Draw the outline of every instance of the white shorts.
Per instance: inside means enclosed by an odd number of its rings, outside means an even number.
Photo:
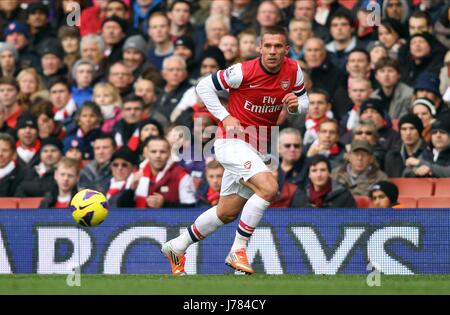
[[[251,197],[254,193],[251,189],[243,185],[239,182],[240,178],[246,181],[258,173],[271,171],[263,161],[262,155],[258,152],[249,144],[239,139],[216,139],[214,145],[215,153],[217,161],[221,163],[225,170],[223,175],[220,195],[224,196],[233,194],[237,194],[247,199]]]

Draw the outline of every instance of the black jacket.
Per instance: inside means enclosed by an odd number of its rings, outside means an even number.
[[[406,150],[402,144],[401,149],[397,149],[389,150],[386,154],[384,164],[384,170],[388,177],[404,177],[403,173],[405,169],[405,160],[410,157],[418,158],[426,148],[426,142],[422,141],[418,148],[412,155],[408,156]]]
[[[324,202],[323,208],[352,208],[356,207],[356,202],[353,197],[350,191],[339,183],[332,181],[332,191],[325,197]],[[313,207],[309,200],[309,184],[303,189],[298,189],[295,194],[292,204],[292,208],[308,208]]]
[[[23,180],[25,176],[25,170],[22,168],[18,162],[14,170],[8,175],[1,179],[0,180],[0,197],[13,197],[19,185]]]
[[[161,98],[157,101],[157,105],[156,110],[163,114],[166,118],[170,120],[170,116],[175,107],[177,106],[184,94],[191,86],[187,79],[181,83],[176,89],[168,93],[164,92],[161,96]]]
[[[53,208],[57,201],[59,191],[58,187],[55,183],[51,188],[45,195],[43,200],[41,202],[39,208]],[[76,186],[72,189],[71,196],[72,198],[78,191],[78,187]]]
[[[34,167],[26,169],[23,182],[19,185],[16,191],[15,196],[20,197],[43,197],[56,183],[54,179],[54,169],[47,171],[41,178]]]

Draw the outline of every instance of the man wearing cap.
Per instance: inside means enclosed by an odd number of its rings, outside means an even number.
[[[388,181],[379,181],[373,185],[370,189],[369,196],[372,199],[373,207],[378,208],[405,208],[398,202],[398,198],[399,192],[397,187],[395,184]]]
[[[174,55],[176,55],[180,56],[186,61],[188,73],[192,74],[194,69],[196,65],[194,58],[195,56],[195,44],[191,37],[187,35],[184,35],[177,38],[176,39],[174,43],[175,48],[174,49]]]
[[[27,21],[26,20],[26,11],[20,7],[20,0],[11,0],[7,1],[0,1],[0,32],[2,32],[6,29],[8,24],[13,21],[16,20],[23,22]]]
[[[145,66],[146,60],[147,48],[147,44],[144,38],[140,35],[134,35],[127,38],[125,42],[123,47],[123,51],[122,55],[124,64],[131,69],[134,78],[138,78],[141,74]]]
[[[387,174],[383,173],[375,162],[372,145],[366,140],[354,140],[351,144],[351,149],[348,155],[348,161],[341,166],[334,168],[332,172],[332,178],[349,189],[353,195],[367,195],[371,186],[376,182],[382,180],[388,180]]]
[[[38,165],[26,169],[24,181],[19,186],[15,194],[18,197],[41,197],[55,185],[54,175],[54,171],[57,164],[63,156],[63,146],[61,141],[53,137],[49,137],[42,140],[40,150],[40,161]]]
[[[436,113],[434,115],[437,117],[442,117],[449,114],[449,109],[447,105],[442,102],[441,94],[439,89],[440,83],[439,77],[435,74],[428,72],[424,72],[419,75],[416,80],[414,86],[414,93],[415,99],[422,98],[426,98],[432,101],[436,109]]]
[[[125,205],[121,204],[121,197],[125,191],[132,188],[131,186],[133,182],[133,172],[137,169],[138,163],[138,156],[126,146],[123,146],[113,153],[111,160],[110,166],[112,175],[107,188],[106,197],[108,201],[110,207],[120,207]]]
[[[38,51],[41,46],[43,42],[50,38],[56,38],[56,34],[49,22],[49,10],[48,6],[39,1],[30,4],[27,9],[27,22],[31,36],[31,41],[30,45],[32,50]]]
[[[53,78],[60,76],[67,76],[67,67],[63,62],[63,58],[64,54],[62,49],[58,41],[53,39],[50,39],[42,44],[40,51],[41,60],[40,67],[39,71],[44,84],[47,86]]]
[[[39,162],[39,153],[41,145],[41,142],[38,136],[38,130],[37,119],[35,115],[30,112],[26,111],[21,114],[18,120],[17,125],[17,140],[16,145],[18,158],[18,162],[25,168],[30,168],[36,166]]]
[[[24,24],[15,20],[8,24],[4,29],[3,34],[5,38],[5,42],[10,44],[15,47],[19,55],[19,64],[21,69],[28,67],[38,68],[40,60],[39,55],[35,52],[30,50],[29,41],[29,36],[28,27]]]
[[[106,55],[109,63],[112,64],[122,59],[122,48],[124,44],[126,36],[127,26],[127,22],[124,20],[116,16],[112,16],[104,20],[102,24],[101,35],[106,45],[105,57]]]
[[[404,177],[403,171],[405,170],[405,161],[410,157],[418,158],[426,148],[427,146],[426,142],[422,138],[423,124],[419,117],[413,114],[407,114],[402,116],[399,122],[399,128],[401,139],[401,145],[399,149],[394,149],[387,151],[385,159],[384,170],[389,177]]]
[[[6,133],[0,133],[0,197],[10,197],[14,196],[16,190],[19,185],[23,180],[24,176],[24,170],[16,160],[16,147],[14,138],[10,135]]]
[[[408,158],[405,163],[408,168],[405,171],[405,177],[435,177],[439,178],[446,177],[450,177],[450,121],[446,120],[438,120],[432,125],[431,132],[431,143],[430,147],[423,151],[421,155],[417,158],[413,157]]]
[[[22,109],[19,103],[19,94],[20,88],[18,83],[14,78],[6,77],[0,77],[0,107],[4,108],[5,123],[9,129],[15,129],[17,124],[17,120],[21,113],[22,113]]]

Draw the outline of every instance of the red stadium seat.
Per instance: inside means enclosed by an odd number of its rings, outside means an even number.
[[[413,197],[403,196],[399,196],[398,199],[399,204],[406,208],[417,208],[417,199]]]
[[[445,196],[450,197],[450,178],[436,178],[435,181],[435,191],[434,195],[437,196]]]
[[[372,207],[372,203],[371,199],[367,196],[361,195],[355,195],[353,196],[356,202],[357,206],[357,208],[370,208]]]
[[[434,196],[432,197],[422,197],[418,199],[418,208],[450,208],[450,197],[438,197]]]
[[[397,185],[399,191],[399,195],[405,196],[416,197],[425,197],[432,196],[434,192],[434,179],[430,178],[392,178],[388,181]]]
[[[16,209],[18,206],[18,198],[8,197],[1,197],[0,200],[0,209]]]
[[[19,198],[18,203],[18,208],[39,208],[39,206],[40,204],[43,199],[43,197],[31,197],[29,198]]]

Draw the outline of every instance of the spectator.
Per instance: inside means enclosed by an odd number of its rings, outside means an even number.
[[[240,25],[238,29],[244,29],[250,27],[254,21],[258,7],[258,3],[254,1],[248,0],[232,0],[232,6],[230,14],[236,21],[235,23],[239,23]]]
[[[422,98],[426,98],[432,101],[436,111],[434,115],[438,117],[443,117],[449,113],[449,109],[447,105],[442,101],[441,95],[439,89],[440,81],[437,75],[430,73],[426,72],[419,75],[414,85],[414,99]]]
[[[267,28],[275,26],[279,24],[282,20],[282,15],[281,11],[277,5],[272,1],[268,0],[264,0],[259,4],[256,15],[256,23],[254,23],[255,29],[259,35],[263,33]]]
[[[406,43],[405,39],[406,35],[403,25],[395,19],[384,19],[379,27],[378,34],[378,40],[385,46],[388,51],[388,54],[390,58],[397,60],[399,59],[399,53],[402,48]]]
[[[44,42],[50,39],[55,39],[56,35],[51,26],[49,22],[49,10],[48,6],[40,2],[34,2],[29,5],[27,9],[27,18],[26,23],[28,24],[31,37],[31,49],[38,50],[38,47],[45,46]]]
[[[415,11],[410,15],[408,19],[409,35],[411,36],[417,33],[422,33],[426,32],[430,34],[432,34],[433,29],[432,22],[430,14],[426,11]]]
[[[375,161],[372,147],[368,141],[353,141],[351,145],[351,149],[348,155],[348,161],[344,163],[344,164],[333,169],[332,174],[332,178],[350,190],[352,195],[367,195],[371,186],[375,183],[381,180],[387,180],[388,178],[385,173],[381,171]]]
[[[9,197],[14,196],[15,192],[20,184],[23,180],[25,175],[23,167],[18,163],[16,163],[14,159],[16,155],[16,147],[15,142],[12,136],[8,134],[4,133],[0,133],[0,197]]]
[[[377,39],[377,27],[368,21],[371,21],[373,11],[368,7],[366,1],[360,1],[360,5],[356,5],[356,16],[357,20],[356,31],[356,36],[359,43],[362,48],[367,48],[368,44],[373,41]]]
[[[40,75],[43,80],[44,85],[48,87],[51,80],[54,78],[67,75],[67,68],[63,62],[63,52],[58,42],[54,40],[50,40],[44,43],[40,51],[41,60],[40,67]]]
[[[175,39],[174,46],[175,46],[174,51],[174,55],[177,55],[181,57],[186,61],[188,73],[192,76],[194,75],[194,70],[196,66],[196,63],[194,59],[195,57],[195,43],[191,38],[190,36],[186,35],[182,36]]]
[[[134,35],[127,38],[123,46],[123,60],[124,64],[130,68],[133,74],[133,78],[137,78],[141,75],[145,65],[146,59],[147,48],[147,44],[144,38],[140,35]]]
[[[374,156],[379,167],[382,168],[385,164],[385,156],[387,151],[380,145],[379,140],[379,136],[377,128],[373,121],[367,120],[362,120],[357,123],[352,131],[352,135],[351,139],[347,145],[346,143],[346,152],[351,152],[351,142],[356,141],[368,141],[372,145]]]
[[[113,127],[114,138],[118,147],[125,145],[129,147],[134,151],[136,151],[138,147],[139,141],[139,125],[141,121],[145,119],[144,110],[144,104],[142,98],[135,95],[132,95],[123,100],[122,117]]]
[[[418,158],[426,148],[427,145],[421,136],[423,129],[423,124],[419,117],[413,114],[406,114],[399,120],[399,129],[402,142],[400,148],[391,150],[387,152],[384,166],[384,170],[389,177],[404,177],[405,161],[410,157]]]
[[[191,87],[187,79],[187,72],[186,63],[183,58],[176,56],[172,56],[164,59],[163,66],[162,75],[166,83],[164,87],[164,90],[159,102],[157,110],[169,119],[170,119],[171,114],[181,100],[186,91]]]
[[[135,95],[141,97],[144,102],[144,114],[155,119],[165,128],[169,125],[169,120],[162,114],[156,109],[157,105],[157,89],[154,82],[151,80],[140,76],[134,84],[134,91]]]
[[[443,94],[443,100],[448,104],[450,104],[450,49],[446,54],[444,60],[444,66],[441,68],[439,77],[440,81],[440,87],[439,89],[442,96]]]
[[[423,127],[423,131],[421,133],[422,137],[427,143],[431,141],[431,127],[435,120],[436,108],[432,100],[425,98],[417,98],[413,103],[411,107],[411,111],[412,111],[414,115],[418,116],[422,122]]]
[[[406,0],[385,0],[387,1],[383,1],[382,12],[382,17],[385,18],[391,18],[396,20],[401,23],[406,23],[410,13],[410,11],[408,3]]]
[[[160,137],[164,136],[164,132],[163,128],[159,122],[152,118],[147,118],[139,124],[139,143],[138,152],[141,157],[143,155],[143,151],[148,141],[147,140],[151,137]]]
[[[93,0],[93,6],[85,9],[81,12],[80,23],[80,33],[82,37],[92,34],[97,34],[101,32],[102,23],[106,17],[106,12],[107,0]]]
[[[362,78],[354,79],[350,81],[348,92],[349,97],[353,104],[350,111],[341,119],[340,125],[342,133],[352,131],[355,125],[359,122],[360,110],[362,103],[367,100],[370,96],[373,90],[369,80]]]
[[[450,17],[449,19],[450,13],[449,15],[450,9],[450,5],[447,5],[442,11],[441,15],[439,19],[436,23],[434,27],[434,29],[437,38],[440,42],[442,44],[448,49],[450,49]]]
[[[4,77],[15,77],[20,69],[19,69],[18,65],[19,57],[18,53],[15,47],[7,43],[0,43],[0,75]]]
[[[433,40],[431,35],[427,33],[423,33],[419,34],[415,34],[411,36],[408,45],[409,51],[405,59],[400,65],[402,81],[411,86],[417,78],[418,79],[419,75],[425,72],[429,72],[437,76],[443,64],[444,56],[444,52],[433,48],[432,44]]]
[[[312,24],[310,20],[306,17],[299,17],[298,19],[294,19],[290,20],[289,25],[289,39],[291,43],[291,47],[289,53],[289,57],[294,59],[299,60],[303,57],[304,52],[303,51],[303,46],[307,39],[313,37]]]
[[[97,190],[106,193],[111,176],[111,171],[110,164],[115,148],[115,142],[111,134],[100,134],[93,142],[94,159],[81,170],[79,182],[79,186],[82,188],[87,188]]]
[[[272,208],[286,208],[293,207],[292,204],[294,196],[298,189],[298,185],[283,180],[282,176],[279,172],[279,168],[275,168],[272,172],[273,176],[278,179],[278,193],[275,201],[272,202],[269,207]]]
[[[17,76],[17,81],[19,85],[20,89],[19,97],[20,103],[27,107],[30,105],[30,100],[33,95],[38,92],[43,90],[43,84],[41,79],[37,71],[33,68],[26,68],[21,70]]]
[[[305,119],[305,125],[306,131],[304,134],[303,142],[304,146],[312,144],[318,137],[318,131],[320,123],[325,119],[334,117],[331,111],[331,105],[328,94],[323,90],[317,89],[313,89],[308,93],[309,103],[308,111],[307,115]]]
[[[65,78],[61,77],[57,77],[52,80],[49,84],[48,88],[50,93],[50,100],[53,104],[54,116],[54,121],[62,123],[67,132],[71,132],[75,127],[73,123],[73,117],[77,109],[76,103],[72,97],[69,84]]]
[[[133,8],[133,24],[134,28],[139,29],[143,34],[147,33],[148,27],[149,17],[155,12],[161,10],[165,2],[161,0],[136,0],[133,5],[132,10]]]
[[[302,187],[306,180],[306,158],[303,152],[301,135],[298,129],[292,128],[286,128],[281,130],[279,138],[279,145],[280,163],[278,169],[278,175],[281,182],[289,182]]]
[[[121,60],[111,65],[108,72],[108,77],[107,81],[118,89],[122,98],[125,98],[132,93],[132,85],[134,78],[131,69],[125,64]]]
[[[405,171],[405,177],[434,177],[439,178],[446,177],[450,177],[450,121],[438,120],[432,125],[431,132],[431,142],[430,147],[423,151],[419,158],[411,157],[406,160],[407,169]]]
[[[33,167],[27,168],[25,174],[23,182],[21,183],[16,191],[15,196],[20,197],[43,197],[55,184],[54,173],[57,163],[61,160],[63,147],[62,146],[62,142],[54,138],[50,137],[41,141],[41,144],[39,154],[40,157],[39,164]]]
[[[129,9],[127,3],[126,3],[121,0],[108,0],[106,7],[106,17],[116,16],[124,20],[129,21],[130,14]]]
[[[17,158],[18,162],[24,167],[24,169],[33,167],[39,163],[39,152],[41,144],[38,135],[38,129],[36,116],[30,112],[26,111],[21,114],[18,119],[16,128],[17,132],[17,143],[16,141]]]
[[[377,40],[368,44],[368,45],[366,49],[369,53],[370,57],[370,67],[372,72],[375,71],[375,66],[378,62],[380,59],[389,57],[388,56],[388,51],[384,45],[384,44]]]
[[[302,17],[307,17],[310,22],[312,26],[312,30],[315,37],[321,38],[324,42],[329,42],[330,37],[329,33],[327,29],[324,25],[318,23],[315,19],[317,5],[316,1],[294,1],[294,12],[293,14],[295,19],[298,19]]]
[[[77,183],[80,175],[80,167],[79,163],[75,160],[65,157],[59,161],[55,170],[54,178],[56,182],[56,185],[53,185],[52,189],[46,193],[43,200],[41,201],[40,208],[69,208],[70,202],[73,197],[78,191]]]
[[[242,58],[246,59],[246,58],[250,59],[256,57],[257,55],[257,36],[256,32],[252,29],[248,29],[241,31],[238,36],[239,42],[239,54]]]
[[[72,73],[72,68],[75,63],[80,57],[80,43],[81,41],[80,32],[77,27],[64,25],[58,31],[58,39],[63,49],[64,53],[64,57],[63,61],[67,68],[69,73]]]
[[[40,139],[43,140],[47,138],[55,138],[62,141],[65,135],[65,131],[62,122],[54,120],[54,115],[53,106],[51,102],[47,100],[38,100],[32,104],[30,111],[37,117],[38,134]]]
[[[350,191],[342,185],[331,178],[331,166],[329,161],[325,156],[319,155],[309,157],[308,164],[308,183],[304,188],[297,190],[291,206],[295,208],[313,207],[314,208],[337,208],[356,207],[356,203]]]
[[[184,0],[174,0],[171,5],[169,9],[167,15],[170,20],[170,34],[172,37],[174,39],[181,36],[191,34],[195,31],[190,21],[191,15],[191,2]]]
[[[92,144],[101,133],[100,129],[103,119],[99,106],[92,102],[86,102],[75,112],[74,121],[77,128],[70,132],[64,140],[64,152],[66,152],[70,147],[79,146],[83,156],[83,160],[89,160],[93,159],[94,155]]]
[[[226,62],[227,67],[232,65],[232,64],[236,63],[236,61],[239,56],[239,43],[237,37],[229,34],[222,37],[219,42],[219,49],[223,52]]]
[[[121,204],[122,197],[124,196],[126,190],[134,188],[132,186],[134,173],[138,165],[138,160],[136,154],[124,145],[112,154],[110,166],[111,170],[111,176],[107,188],[106,196],[110,207],[121,207],[127,205]]]
[[[127,30],[127,26],[126,21],[116,16],[112,16],[107,18],[102,22],[101,35],[106,45],[105,56],[107,57],[110,64],[114,63],[122,59],[122,48],[124,44]]]
[[[20,7],[20,0],[11,0],[7,1],[0,1],[0,35],[8,28],[8,24],[16,20],[22,23],[26,22],[26,11]]]
[[[101,128],[102,132],[111,132],[114,126],[121,118],[121,114],[122,112],[121,107],[122,103],[118,89],[111,84],[106,82],[104,83],[98,83],[94,86],[93,95],[93,101],[100,107],[104,121]]]
[[[5,110],[5,121],[8,128],[12,129],[16,129],[17,120],[21,113],[22,113],[22,109],[19,103],[19,93],[20,89],[19,85],[15,79],[6,77],[0,77],[0,107],[3,107]]]
[[[322,155],[327,157],[330,163],[332,168],[341,165],[344,161],[345,148],[343,144],[339,142],[339,123],[334,119],[330,119],[328,118],[320,122],[318,130],[318,138],[314,142],[309,145],[305,146],[305,152],[307,152],[307,157],[311,157],[315,155]]]
[[[30,37],[28,27],[22,23],[16,20],[10,22],[4,30],[3,34],[5,38],[5,42],[9,43],[15,47],[19,54],[19,65],[21,69],[29,67],[37,68],[39,65],[39,61],[40,59],[36,51],[31,50],[30,43]],[[0,3],[4,3],[1,0]]]
[[[213,46],[209,47],[202,52],[198,63],[199,65],[199,69],[196,69],[193,76],[197,78],[205,76],[205,75],[214,73],[221,69],[225,69],[226,65],[226,61],[222,51],[217,47]],[[198,81],[198,79],[193,82],[195,85]]]
[[[142,168],[143,175],[139,180],[135,193],[135,203],[137,208],[151,208],[174,207],[187,207],[192,206],[196,203],[195,190],[192,179],[184,169],[175,162],[170,161],[170,146],[168,142],[165,138],[159,137],[151,139],[148,143],[146,149],[148,162]]]
[[[102,37],[98,35],[87,35],[82,38],[80,44],[80,53],[82,59],[90,61],[94,66],[94,83],[102,80],[106,73],[107,60],[105,57],[105,50],[106,48],[105,43]]]
[[[380,86],[381,87],[374,91],[371,97],[379,98],[386,104],[387,104],[389,116],[392,120],[398,119],[408,112],[414,91],[411,87],[405,84],[400,81],[400,69],[397,61],[387,58],[382,58],[377,64],[375,70],[375,77]]]
[[[349,14],[344,11],[339,11],[334,14],[330,19],[330,25],[329,29],[332,39],[332,41],[327,44],[326,48],[330,55],[331,62],[333,62],[339,69],[344,70],[345,68],[345,61],[348,56],[350,52],[358,46],[358,42],[356,36],[353,35],[354,31],[354,22],[352,18]]]
[[[370,188],[369,195],[373,204],[375,208],[405,208],[398,201],[398,197],[399,193],[398,189],[396,185],[390,182],[386,181],[379,181]]]
[[[72,70],[72,74],[73,84],[71,90],[72,97],[78,107],[80,107],[84,102],[92,100],[92,95],[93,91],[92,86],[94,71],[94,65],[90,61],[86,60],[80,59],[73,66]]]
[[[148,62],[155,66],[158,71],[162,71],[162,64],[164,59],[172,55],[174,51],[174,45],[170,37],[170,21],[168,17],[163,13],[159,12],[155,12],[150,16],[149,20],[148,31],[148,35],[153,43],[154,47],[149,50],[147,57]]]
[[[226,16],[218,15],[210,15],[205,22],[205,26],[206,38],[205,42],[199,42],[195,50],[197,53],[197,57],[199,57],[202,51],[212,46],[218,46],[219,44],[220,38],[230,33],[231,28],[230,23],[230,18]]]
[[[205,169],[205,178],[200,182],[198,187],[196,191],[196,196],[197,202],[196,207],[210,207],[218,204],[220,195],[220,191],[224,169],[222,165],[218,162],[216,160],[212,160],[206,164]]]

